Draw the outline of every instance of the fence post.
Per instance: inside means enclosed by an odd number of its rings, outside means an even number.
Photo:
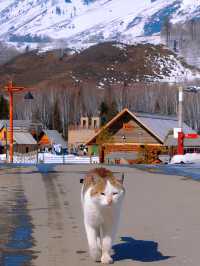
[[[38,165],[38,150],[37,148],[36,158],[36,162]]]

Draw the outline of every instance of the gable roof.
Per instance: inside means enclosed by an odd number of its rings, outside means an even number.
[[[138,113],[135,115],[139,118],[143,125],[144,125],[152,130],[162,141],[163,143],[169,131],[170,130],[171,130],[178,127],[178,119],[175,117],[170,116],[166,116],[147,114]],[[183,124],[183,130],[185,133],[189,133],[195,132],[195,131],[184,123]]]
[[[57,130],[44,130],[43,132],[47,135],[48,139],[53,143],[51,144],[61,144],[63,148],[66,148],[66,142],[61,135]]]
[[[38,127],[42,127],[42,123],[38,122],[34,122],[30,120],[13,120],[13,127],[16,128],[22,129],[22,128],[24,129],[28,129]],[[10,121],[8,120],[0,120],[0,129],[2,129],[4,127],[9,128],[10,126]]]
[[[86,145],[90,144],[90,142],[94,141],[97,136],[104,130],[108,128],[116,121],[122,116],[126,113],[127,113],[134,119],[152,135],[156,138],[159,142],[164,143],[165,138],[169,131],[170,130],[174,128],[178,127],[178,121],[176,117],[165,116],[161,116],[152,114],[138,113],[133,113],[126,108],[120,112],[104,126],[90,139],[87,141]],[[183,124],[183,128],[184,132],[193,132],[195,131],[184,123]]]
[[[29,120],[13,120],[13,127],[20,128],[26,128],[30,127],[31,121]],[[5,127],[9,128],[10,124],[9,120],[0,120],[0,129],[4,127]]]
[[[35,139],[33,137],[29,132],[23,132],[25,131],[21,132],[20,131],[18,132],[14,132],[14,137],[13,135],[14,141],[14,143],[17,144],[27,144],[36,145],[37,143]]]

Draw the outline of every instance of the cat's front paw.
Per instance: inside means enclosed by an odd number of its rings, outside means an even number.
[[[104,253],[101,258],[101,263],[106,264],[112,264],[113,263],[113,259],[111,257],[108,253]]]

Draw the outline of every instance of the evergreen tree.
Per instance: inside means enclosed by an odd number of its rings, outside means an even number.
[[[117,106],[116,102],[114,101],[113,100],[109,106],[106,102],[103,101],[100,106],[100,114],[101,126],[105,125],[108,121],[109,121],[118,113]]]
[[[107,121],[107,117],[108,109],[109,109],[107,104],[103,101],[104,102],[101,102],[99,110],[100,110],[100,118],[101,126],[105,125]]]
[[[9,115],[9,105],[7,100],[1,95],[0,98],[0,119],[8,119]]]

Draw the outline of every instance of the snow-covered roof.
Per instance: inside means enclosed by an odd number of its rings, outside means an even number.
[[[29,132],[14,132],[14,143],[19,144],[27,144],[36,145],[37,143],[35,139],[33,137]]]
[[[144,125],[149,128],[153,132],[164,142],[166,136],[170,130],[173,130],[173,128],[177,128],[178,126],[178,120],[176,117],[164,116],[151,114],[147,114],[137,113],[136,115],[142,123]],[[183,124],[183,130],[185,133],[189,133],[195,132],[193,129],[184,123]]]
[[[28,129],[36,127],[42,127],[42,124],[39,122],[33,122],[30,120],[13,120],[13,127],[17,129]],[[0,120],[0,128],[1,130],[4,126],[5,127],[9,128],[10,126],[10,121],[8,120]]]
[[[29,120],[13,120],[13,127],[20,128],[26,128],[30,127],[31,121]],[[0,120],[0,128],[5,127],[9,128],[10,123],[9,120]]]
[[[44,133],[48,136],[49,140],[53,143],[51,144],[58,144],[62,145],[63,148],[66,148],[66,142],[61,135],[57,130],[44,130]]]

